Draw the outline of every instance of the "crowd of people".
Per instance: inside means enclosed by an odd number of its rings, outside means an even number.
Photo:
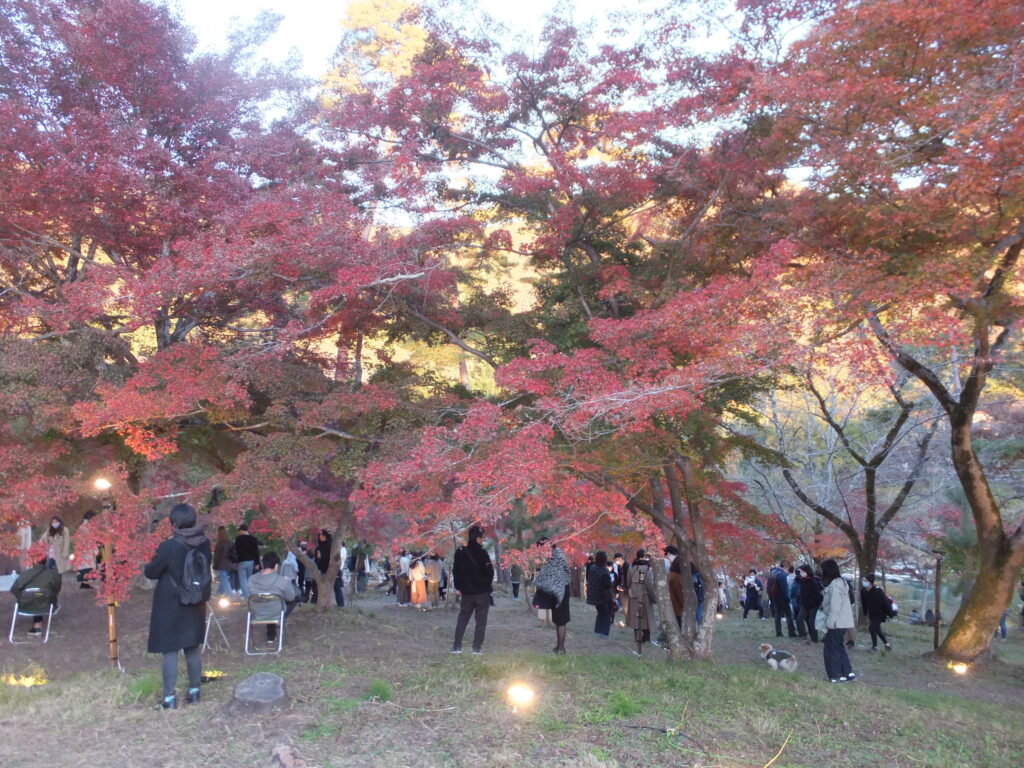
[[[298,554],[267,549],[243,522],[231,538],[225,526],[218,526],[212,547],[190,504],[177,504],[170,512],[173,536],[161,543],[142,573],[155,583],[147,650],[162,656],[163,708],[176,708],[178,654],[183,652],[188,678],[185,702],[200,701],[201,654],[208,600],[213,596],[250,598],[254,594],[280,597],[286,619],[300,603],[320,600],[318,579],[329,572],[333,557],[339,558],[333,593],[338,606],[344,606],[344,573],[348,573],[357,592],[365,591],[372,579],[402,607],[437,608],[453,591],[460,604],[450,653],[459,654],[471,619],[474,623],[472,653],[483,653],[489,609],[494,603],[495,568],[485,544],[485,530],[477,524],[468,529],[466,544],[455,550],[450,580],[441,552],[398,550],[393,566],[389,556],[376,562],[366,541],[335,546],[329,531],[320,529],[313,544],[301,541]],[[744,620],[754,611],[762,621],[773,617],[776,637],[803,638],[807,644],[822,642],[826,675],[833,683],[856,680],[847,650],[851,645],[856,601],[867,618],[872,650],[893,648],[882,625],[897,615],[897,606],[869,573],[863,576],[859,591],[841,575],[837,561],[827,558],[817,570],[809,563],[795,567],[783,559],[762,576],[755,568],[742,577],[740,604]],[[620,553],[594,552],[581,568],[573,567],[558,543],[544,536],[535,543],[544,560],[534,575],[532,604],[543,621],[555,627],[555,654],[565,653],[572,598],[578,595],[595,608],[594,635],[607,640],[619,611],[624,613],[623,625],[633,630],[638,656],[647,642],[659,646],[656,579],[649,552],[639,548],[629,561]],[[72,570],[71,531],[55,516],[44,534],[25,548],[30,567],[15,580],[12,591],[26,612],[35,612],[29,634],[40,635],[47,606],[55,604],[62,585],[61,573]],[[681,629],[686,601],[696,600],[695,619],[702,624],[706,585],[698,568],[671,545],[663,549],[663,563],[673,615]],[[103,552],[99,550],[78,560],[78,578],[86,589],[91,578],[103,578]],[[717,604],[720,611],[730,609],[729,585],[718,579]],[[511,571],[513,598],[518,600],[523,571],[519,565]],[[283,627],[267,624],[267,643],[276,642]],[[33,587],[41,591],[30,601],[26,590]],[[219,590],[211,594],[214,578]]]

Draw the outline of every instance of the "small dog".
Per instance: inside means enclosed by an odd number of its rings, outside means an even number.
[[[762,643],[759,647],[760,655],[762,659],[766,660],[770,668],[774,670],[781,670],[789,672],[795,672],[798,666],[798,662],[794,655],[787,651],[781,650],[775,650],[771,644],[767,643]]]

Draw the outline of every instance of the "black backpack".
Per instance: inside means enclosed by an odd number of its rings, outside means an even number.
[[[180,603],[184,605],[195,605],[208,601],[211,592],[212,578],[209,561],[206,555],[197,548],[188,546],[176,538],[187,550],[180,582],[167,572],[174,586]]]

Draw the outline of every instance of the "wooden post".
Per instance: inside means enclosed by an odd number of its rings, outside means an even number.
[[[108,601],[107,606],[109,653],[109,657],[112,664],[115,668],[120,669],[119,657],[118,652],[116,618],[116,603],[112,601]]]
[[[935,593],[935,613],[934,622],[933,649],[937,650],[939,645],[941,614],[941,565],[944,553],[939,551],[934,551],[936,558]]]

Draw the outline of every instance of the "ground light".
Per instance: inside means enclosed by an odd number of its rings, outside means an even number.
[[[49,682],[43,667],[31,666],[20,674],[5,674],[0,679],[4,684],[19,687],[32,687],[45,685]]]
[[[969,665],[963,662],[957,662],[955,663],[951,663],[947,666],[958,675],[965,675],[969,670]]]
[[[220,608],[229,608],[231,605],[231,601],[226,597],[222,596],[217,603]]]
[[[720,620],[724,618],[724,614],[720,613],[716,613],[716,619]]]
[[[94,486],[96,490],[103,492],[110,490],[112,486],[111,482],[107,479],[103,477],[98,477],[94,482]]]
[[[510,686],[507,691],[507,698],[514,712],[516,713],[531,706],[535,699],[535,693],[533,689],[526,685],[521,683],[517,683]]]

